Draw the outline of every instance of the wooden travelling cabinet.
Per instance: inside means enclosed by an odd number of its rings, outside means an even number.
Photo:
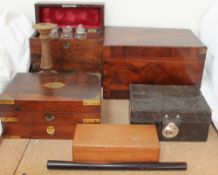
[[[155,124],[157,128],[159,139],[163,141],[205,141],[207,140],[209,125],[211,121],[211,110],[199,89],[193,86],[186,86],[164,85],[146,85],[134,84],[130,86],[130,123],[135,124]]]
[[[100,107],[101,103],[100,99],[101,89],[101,84],[100,77],[96,74],[81,73],[77,74],[46,74],[24,73],[18,73],[0,97],[0,118],[5,124],[5,137],[14,138],[52,139],[72,139],[76,124],[79,123],[100,123]]]
[[[51,37],[50,44],[51,56],[53,61],[54,69],[60,72],[97,72],[101,73],[102,69],[102,48],[103,44],[104,24],[104,4],[100,3],[83,4],[81,3],[46,3],[40,2],[35,4],[35,13],[36,23],[52,23],[57,24],[58,31],[56,37]],[[31,62],[31,72],[36,72],[40,70],[41,50],[41,42],[38,33],[34,33],[30,40]],[[75,29],[79,24],[83,25],[87,32],[85,38],[79,39],[75,37]],[[62,35],[63,33],[62,28],[68,26],[73,27],[72,37],[67,38],[63,38]]]
[[[201,82],[207,49],[190,30],[180,29],[137,28],[120,27],[106,27],[105,30],[103,52],[104,77],[103,84],[104,90],[103,94],[104,98],[125,99],[129,99],[129,86],[131,83],[136,84],[146,84],[179,85],[194,85],[199,86]]]

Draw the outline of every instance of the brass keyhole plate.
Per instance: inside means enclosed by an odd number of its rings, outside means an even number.
[[[52,126],[48,126],[47,129],[47,134],[52,135],[54,135],[55,131],[55,128]]]

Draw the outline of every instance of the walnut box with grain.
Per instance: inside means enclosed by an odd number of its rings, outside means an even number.
[[[107,27],[106,27],[105,30],[103,51],[104,77],[103,88],[104,86],[104,98],[121,99],[129,98],[129,86],[131,83],[136,84],[179,85],[194,85],[199,86],[201,82],[207,49],[200,41],[190,30],[182,29],[172,29],[150,28]]]

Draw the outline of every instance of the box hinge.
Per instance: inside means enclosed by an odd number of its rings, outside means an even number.
[[[199,51],[200,54],[206,54],[207,52],[207,48],[200,48]]]
[[[98,124],[102,121],[99,119],[83,119],[83,123],[86,124]]]
[[[100,102],[101,103],[99,99],[91,99],[93,100],[89,99],[91,100],[83,100],[83,105],[86,106],[100,106]]]
[[[18,121],[18,119],[17,118],[9,117],[0,117],[0,120],[5,123],[14,123]]]
[[[1,98],[0,100],[0,104],[13,105],[15,104],[15,102],[13,98]]]

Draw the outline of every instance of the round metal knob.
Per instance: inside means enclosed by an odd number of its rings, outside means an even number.
[[[162,130],[162,133],[164,137],[169,139],[172,138],[176,137],[177,136],[179,132],[179,128],[177,127],[175,123],[171,122],[169,122],[166,127]]]
[[[55,128],[52,126],[48,126],[46,132],[47,130],[47,134],[52,135],[54,135],[55,131]]]
[[[51,122],[51,121],[55,120],[55,116],[51,114],[46,114],[44,117],[44,118],[47,122]]]

